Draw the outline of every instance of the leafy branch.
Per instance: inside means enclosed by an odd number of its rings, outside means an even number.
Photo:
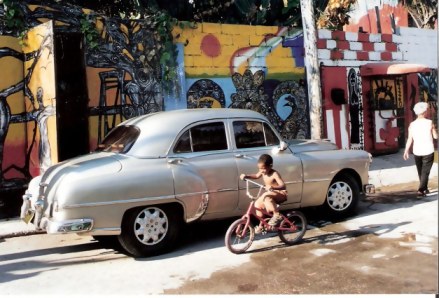
[[[88,14],[83,14],[81,19],[80,20],[80,30],[83,34],[87,45],[88,45],[90,49],[95,49],[99,44],[99,39],[100,37],[96,27],[96,18],[94,15]]]

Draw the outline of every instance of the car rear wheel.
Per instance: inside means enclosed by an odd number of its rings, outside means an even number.
[[[124,250],[134,257],[143,257],[157,255],[171,250],[176,242],[178,237],[179,228],[182,222],[180,214],[175,206],[149,206],[134,209],[128,212],[124,217],[122,224],[122,229],[121,233],[118,237],[120,243]]]
[[[329,215],[333,217],[340,218],[352,215],[358,203],[360,194],[359,187],[355,180],[351,176],[345,175],[339,175],[334,178],[329,187],[327,193],[325,203],[325,207],[329,213]]]

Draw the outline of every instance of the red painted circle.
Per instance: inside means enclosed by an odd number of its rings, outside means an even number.
[[[204,54],[210,57],[216,57],[220,55],[221,51],[221,45],[218,39],[213,34],[209,34],[205,36],[204,36],[201,43],[201,49]]]

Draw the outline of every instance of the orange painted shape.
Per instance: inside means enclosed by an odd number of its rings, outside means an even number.
[[[212,34],[207,34],[207,35],[203,37],[200,47],[202,52],[206,55],[210,57],[216,57],[220,55],[221,51],[221,45],[217,37]]]

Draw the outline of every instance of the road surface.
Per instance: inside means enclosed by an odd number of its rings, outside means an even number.
[[[438,218],[437,193],[420,200],[414,197],[415,184],[406,184],[401,186],[383,188],[382,192],[360,203],[359,215],[340,222],[328,222],[312,210],[305,210],[310,222],[309,228],[302,243],[287,248],[277,236],[265,237],[255,242],[248,253],[241,255],[232,254],[224,246],[224,234],[232,220],[199,224],[187,228],[183,242],[172,253],[151,258],[133,259],[110,248],[106,248],[91,238],[74,235],[35,235],[0,240],[0,293],[4,295],[17,294],[69,294],[73,295],[94,294],[106,295],[111,294],[231,294],[330,294],[347,293],[351,294],[418,293],[437,293],[438,266],[437,261],[437,236]]]

